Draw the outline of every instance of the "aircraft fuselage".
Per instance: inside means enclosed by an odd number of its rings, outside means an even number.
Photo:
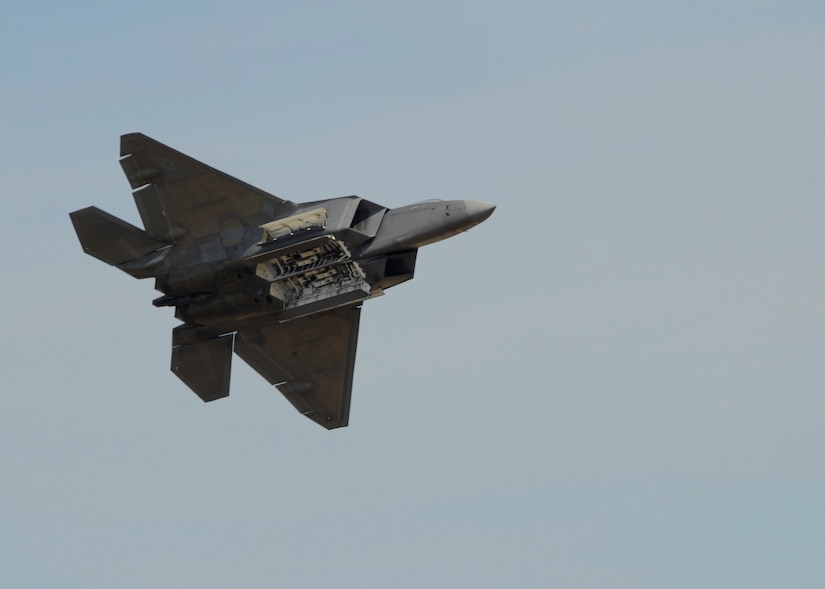
[[[413,277],[417,248],[466,231],[488,217],[494,206],[478,201],[456,200],[452,201],[430,200],[394,209],[382,209],[354,196],[310,203],[290,218],[281,221],[275,236],[265,234],[267,229],[241,240],[228,251],[222,236],[185,248],[170,249],[162,261],[158,262],[156,253],[149,254],[147,262],[158,273],[157,288],[166,295],[155,300],[156,306],[176,306],[176,317],[190,325],[204,327],[212,326],[219,331],[240,321],[287,320],[378,296],[387,289]],[[373,214],[360,220],[354,214],[368,206]],[[374,228],[369,226],[370,217],[377,217]]]

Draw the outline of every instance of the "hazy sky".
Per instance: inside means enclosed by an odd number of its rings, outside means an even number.
[[[825,164],[825,3],[812,1],[447,2],[80,2],[5,2],[0,10],[0,177],[4,193],[0,232],[3,277],[2,402],[0,413],[0,586],[18,588],[400,587],[571,588],[821,587],[825,577]],[[91,205],[140,223],[118,161],[119,134],[140,131],[274,194],[297,201],[356,194],[390,207],[428,198],[480,199],[499,206],[483,226],[420,251],[415,279],[364,306],[349,428],[328,432],[306,419],[240,360],[234,363],[231,397],[205,405],[168,371],[173,312],[152,307],[153,287],[82,254],[67,213]]]

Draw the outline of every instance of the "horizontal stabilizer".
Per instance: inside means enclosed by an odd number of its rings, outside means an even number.
[[[178,333],[173,330],[173,340],[171,370],[194,392],[205,402],[211,401],[228,396],[229,392],[234,334],[230,334],[196,343],[191,344],[177,345]]]
[[[144,277],[150,275],[137,269],[121,267],[126,263],[140,258],[167,245],[148,236],[145,231],[95,207],[89,207],[69,214],[81,244],[86,253],[110,265],[117,266],[136,277]]]

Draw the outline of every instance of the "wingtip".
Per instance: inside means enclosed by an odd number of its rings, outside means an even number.
[[[134,152],[136,149],[140,149],[145,142],[152,141],[157,142],[143,133],[139,132],[133,132],[120,135],[121,156]]]
[[[142,139],[144,139],[144,135],[140,133],[130,133],[121,135],[120,140],[120,156],[124,157],[133,153],[140,148]]]

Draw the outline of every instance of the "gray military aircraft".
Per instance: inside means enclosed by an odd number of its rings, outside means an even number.
[[[172,371],[205,402],[228,396],[233,350],[305,415],[329,430],[348,425],[361,302],[413,278],[418,248],[468,230],[493,214],[494,204],[468,200],[430,200],[390,210],[355,195],[300,204],[281,199],[212,168],[139,133],[122,135],[120,163],[129,181],[145,231],[92,206],[69,214],[84,252],[137,278],[155,277],[155,288],[163,294],[152,302],[157,307],[175,307],[175,317],[184,322],[172,331]]]

